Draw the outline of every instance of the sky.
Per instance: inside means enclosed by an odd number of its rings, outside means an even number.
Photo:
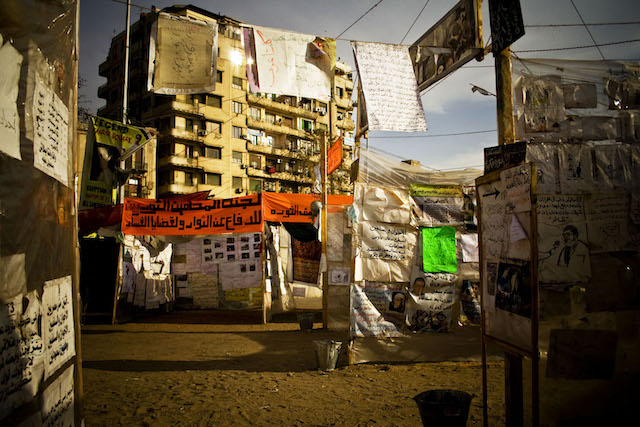
[[[370,132],[368,141],[362,140],[362,145],[396,158],[419,160],[424,167],[444,170],[471,167],[482,168],[484,148],[497,145],[495,98],[471,92],[472,83],[495,94],[494,57],[490,54],[481,62],[473,60],[436,85],[422,91],[421,98],[427,119],[428,131],[419,133]],[[600,54],[596,48],[575,49],[549,52],[517,52],[526,50],[574,47],[594,44],[586,28],[582,25],[565,27],[531,27],[538,25],[581,24],[581,20],[573,4],[586,23],[615,23],[640,21],[640,0],[572,0],[537,0],[520,0],[527,33],[511,47],[520,58],[540,58],[601,60]],[[162,0],[132,0],[133,5],[162,8],[176,4],[189,4],[254,25],[279,28],[327,37],[337,37],[380,0],[192,0],[188,3]],[[349,40],[392,43],[412,44],[456,4],[456,0],[409,0],[384,0],[337,40],[338,58],[356,69]],[[105,102],[97,97],[97,90],[107,79],[98,76],[98,66],[106,59],[111,39],[125,28],[126,6],[118,0],[80,0],[80,41],[79,74],[87,83],[80,91],[85,106],[94,114]],[[640,22],[627,25],[601,25],[588,27],[597,44],[640,39]],[[640,60],[640,42],[600,47],[605,59]],[[484,0],[482,8],[484,45],[490,36],[488,0]],[[137,21],[140,13],[149,11],[132,6],[131,23]],[[444,136],[437,135],[487,131],[475,134]]]

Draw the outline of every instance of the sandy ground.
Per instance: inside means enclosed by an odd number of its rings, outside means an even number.
[[[444,388],[463,390],[474,395],[467,425],[482,425],[482,374],[480,363],[460,362],[398,364],[365,364],[343,367],[330,372],[316,370],[313,340],[340,339],[340,335],[319,329],[308,332],[300,331],[295,318],[281,319],[280,323],[256,324],[258,318],[252,314],[236,317],[231,325],[217,312],[170,313],[125,325],[84,325],[82,332],[82,347],[86,425],[342,425],[353,426],[376,425],[421,425],[420,414],[412,397],[423,391]],[[503,364],[496,362],[489,365],[489,425],[503,425]]]

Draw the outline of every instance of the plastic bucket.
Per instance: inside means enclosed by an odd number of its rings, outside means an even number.
[[[314,317],[314,313],[302,313],[298,314],[298,320],[300,327],[301,330],[305,331],[309,331],[313,329]]]
[[[419,409],[423,426],[465,426],[467,421],[471,401],[474,396],[468,393],[461,391],[445,389],[433,390],[423,392],[414,397]]]
[[[314,341],[316,362],[317,364],[317,369],[330,371],[335,369],[337,362],[342,342],[330,340],[331,341]]]

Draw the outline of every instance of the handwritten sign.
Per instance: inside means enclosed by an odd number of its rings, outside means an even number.
[[[396,337],[404,335],[401,330],[404,319],[403,313],[398,313],[390,311],[390,307],[394,307],[394,291],[387,285],[380,283],[368,283],[363,287],[357,284],[351,284],[351,302],[350,306],[351,312],[351,326],[350,331],[352,336],[360,337],[371,336]],[[405,296],[395,298],[399,302],[395,305],[401,305],[404,312]],[[401,292],[397,292],[398,295],[406,295]]]
[[[25,297],[27,304],[23,304],[23,294],[0,304],[0,419],[19,406],[28,398],[33,398],[36,394],[42,377],[43,365],[44,344],[40,335],[41,327],[41,307],[35,291]]]
[[[33,97],[31,116],[33,123],[34,134],[33,138],[34,166],[48,175],[59,181],[65,186],[69,186],[68,175],[69,153],[69,111],[57,94],[47,87],[39,76],[36,76]]]
[[[150,58],[155,58],[153,72],[149,80],[149,89],[156,93],[165,94],[183,94],[206,93],[215,90],[216,82],[216,63],[218,39],[218,24],[214,21],[202,21],[162,13],[158,16],[156,43],[150,46]]]
[[[75,343],[73,313],[73,301],[71,275],[45,282],[42,295],[43,317],[43,336],[45,347],[45,363],[44,367],[45,379],[54,374],[61,366],[75,355]]]
[[[586,203],[586,214],[588,235],[588,239],[591,253],[611,252],[623,250],[632,248],[629,230],[629,219],[630,199],[628,193],[608,193],[604,194],[591,194]]]
[[[391,131],[418,132],[427,130],[427,125],[421,100],[419,96],[416,78],[407,46],[352,41],[352,46],[356,59],[358,72],[361,79],[367,106],[367,117],[370,131],[386,130]]]
[[[65,371],[43,391],[42,400],[42,426],[71,426],[75,425],[74,414],[74,366],[71,366]]]
[[[16,159],[21,160],[20,145],[20,128],[19,117],[16,103],[18,94],[18,85],[23,57],[10,43],[6,43],[0,47],[0,61],[3,65],[0,70],[0,151]],[[0,46],[2,43],[2,37],[0,34]]]
[[[575,194],[589,192],[594,192],[595,186],[593,175],[593,164],[590,147],[579,144],[563,144],[558,149],[560,180],[560,189],[563,194]]]
[[[339,137],[329,149],[327,153],[327,176],[329,175],[339,167],[342,161],[342,137]]]
[[[261,193],[237,198],[196,201],[189,201],[138,199],[125,198],[122,222],[122,231],[127,234],[140,235],[191,235],[214,234],[237,232],[260,232],[262,228],[262,216]]]
[[[502,171],[500,174],[505,189],[506,209],[506,213],[515,212],[526,212],[531,210],[531,166],[526,164]]]
[[[526,151],[526,161],[534,163],[536,170],[536,194],[557,194],[560,190],[558,148],[557,144],[546,144],[542,143],[538,144],[533,143],[527,144]]]
[[[494,57],[499,55],[505,49],[526,34],[519,0],[489,0],[491,36],[492,40],[492,49]]]
[[[484,256],[488,259],[496,260],[500,258],[507,228],[505,192],[503,182],[498,180],[492,183],[478,186],[478,197],[481,208],[481,220],[480,225],[482,233],[482,241]]]
[[[368,258],[377,259],[399,261],[406,261],[411,259],[414,255],[414,251],[416,243],[416,233],[408,227],[400,226],[372,221],[368,221],[362,224],[362,242],[363,256]]]
[[[257,69],[260,92],[301,97],[313,98],[328,101],[331,95],[331,74],[335,57],[335,41],[330,39],[321,39],[319,48],[316,36],[262,27],[254,27],[254,37]],[[318,63],[318,59],[326,64]]]
[[[576,195],[538,195],[537,202],[539,281],[553,283],[586,281],[590,276],[590,266],[587,230],[584,210],[583,197]]]

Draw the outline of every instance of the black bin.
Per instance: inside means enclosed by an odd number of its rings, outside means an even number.
[[[441,426],[445,427],[462,426],[466,426],[471,401],[474,396],[463,391],[444,389],[439,390],[432,390],[423,392],[414,397],[419,409],[423,426]]]

